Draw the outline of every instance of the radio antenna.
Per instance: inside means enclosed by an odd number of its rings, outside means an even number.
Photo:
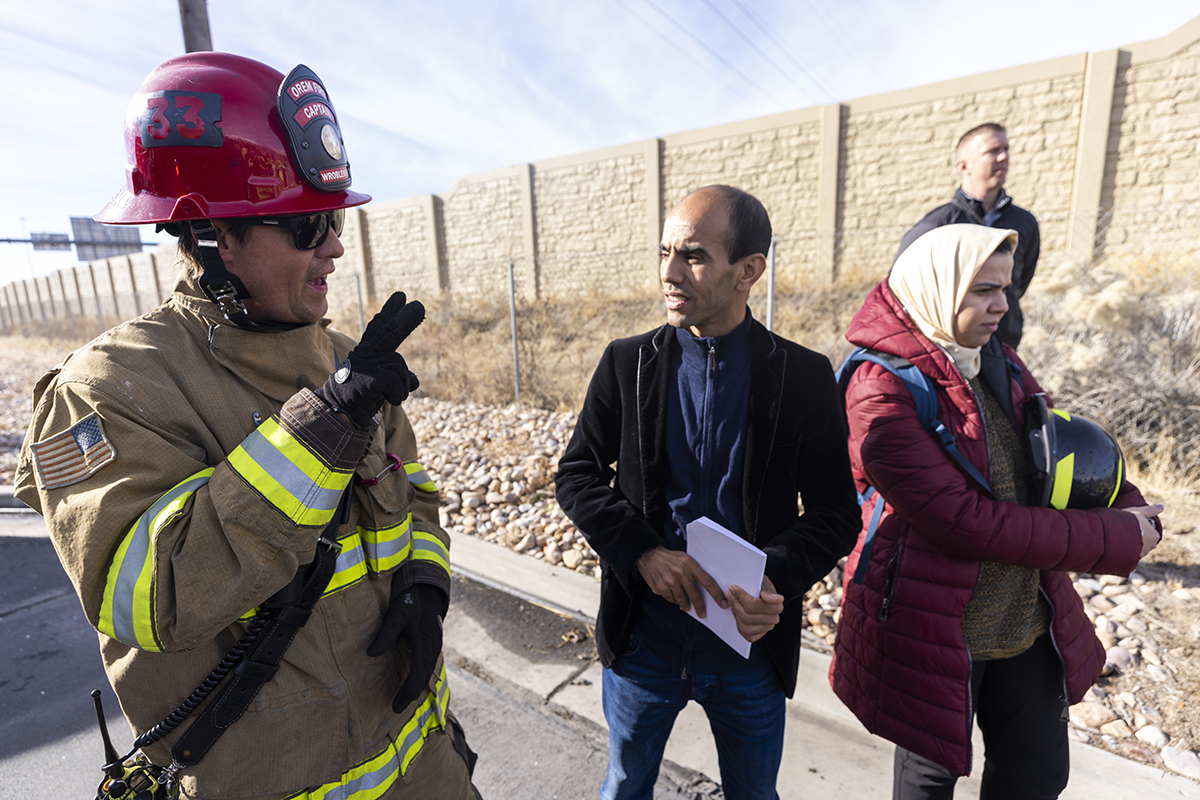
[[[111,742],[102,706],[100,689],[94,689],[91,694],[93,700],[104,747],[105,765],[102,770],[110,777],[115,778],[121,777],[123,773],[120,761],[120,757]]]

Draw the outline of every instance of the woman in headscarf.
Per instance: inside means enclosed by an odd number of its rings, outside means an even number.
[[[907,360],[931,380],[938,402],[938,417],[956,438],[957,448],[991,486],[981,486],[918,420],[913,394],[903,380],[878,363],[862,363],[852,375],[845,391],[851,461],[860,493],[873,486],[884,502],[865,567],[859,567],[875,499],[863,503],[864,531],[845,568],[844,595],[831,675],[834,690],[870,731],[896,743],[893,798],[952,798],[957,776],[970,774],[972,719],[978,721],[985,743],[982,799],[1056,798],[1068,781],[1067,707],[1079,701],[1103,669],[1105,656],[1067,571],[1128,575],[1159,540],[1156,506],[1148,506],[1134,486],[1124,482],[1113,508],[1062,510],[1027,505],[1027,455],[1022,443],[1026,400],[1042,390],[1014,352],[993,335],[1007,308],[1004,290],[1010,283],[1017,232],[974,225],[947,225],[924,234],[899,257],[888,278],[873,289],[852,321],[846,338],[887,358]]]

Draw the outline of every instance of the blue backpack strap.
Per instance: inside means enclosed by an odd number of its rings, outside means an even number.
[[[992,497],[992,490],[983,475],[967,459],[957,447],[955,437],[937,416],[939,407],[932,381],[914,365],[905,359],[865,348],[858,348],[849,355],[838,370],[836,376],[843,400],[851,375],[862,362],[876,363],[903,380],[913,397],[917,416],[923,427],[939,440],[959,466]],[[856,583],[863,583],[883,509],[884,500],[873,487],[868,487],[866,492],[858,494],[860,506],[876,497],[858,565],[853,578]],[[1023,384],[1020,368],[1008,361],[1014,377]]]
[[[876,492],[875,487],[868,486],[866,492],[858,493],[858,501],[861,507],[875,497],[875,502],[868,525],[856,570],[852,578],[852,583],[863,584],[870,562],[872,552],[885,503],[882,495]]]

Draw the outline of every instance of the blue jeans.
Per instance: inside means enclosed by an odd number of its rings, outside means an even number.
[[[677,716],[690,699],[698,702],[706,712],[715,740],[724,795],[727,800],[779,800],[775,787],[782,756],[785,718],[785,698],[772,668],[733,672],[685,675],[659,659],[633,636],[630,651],[619,656],[612,668],[603,671],[603,708],[610,732],[608,771],[600,792],[601,800],[651,800],[669,734]]]

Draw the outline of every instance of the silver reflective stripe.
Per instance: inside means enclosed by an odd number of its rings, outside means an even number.
[[[403,553],[409,548],[412,538],[411,526],[406,522],[402,524],[406,527],[405,532],[401,535],[391,539],[380,541],[371,538],[385,532],[364,531],[364,545],[368,558],[375,563],[394,557]]]
[[[429,698],[431,702],[418,718],[417,724],[399,744],[397,750],[402,754],[408,753],[410,749],[418,745],[427,735],[425,727],[431,717],[437,714],[439,698],[431,692]]]
[[[336,510],[343,490],[339,488],[324,488],[291,461],[256,428],[242,443],[241,447],[259,467],[269,474],[278,484],[307,508],[316,510],[329,511]]]
[[[436,487],[433,482],[427,471],[423,469],[418,469],[414,471],[407,473],[409,482],[419,488],[426,484],[432,487],[426,491],[436,491]]]
[[[417,537],[412,544],[415,551],[422,551],[434,554],[438,556],[440,560],[446,560],[448,557],[448,551],[444,544],[439,541],[431,541],[422,537]]]
[[[388,752],[390,757],[381,765],[372,771],[333,789],[326,796],[327,800],[348,800],[359,792],[373,792],[364,796],[369,797],[376,797],[379,793],[373,790],[385,789],[395,782],[399,774],[399,756],[393,748],[389,748]]]
[[[364,560],[364,554],[359,542],[355,541],[352,547],[343,550],[337,557],[335,568],[335,575],[355,568],[363,564]]]
[[[163,526],[154,524],[159,516],[176,501],[193,493],[209,482],[212,470],[205,470],[203,474],[184,481],[159,498],[138,520],[134,528],[127,536],[129,544],[121,563],[113,593],[112,610],[114,638],[130,646],[144,648],[157,645],[153,642],[140,642],[136,632],[134,601],[137,582],[146,566],[153,543],[153,538]],[[148,623],[153,615],[153,608],[143,610]]]

